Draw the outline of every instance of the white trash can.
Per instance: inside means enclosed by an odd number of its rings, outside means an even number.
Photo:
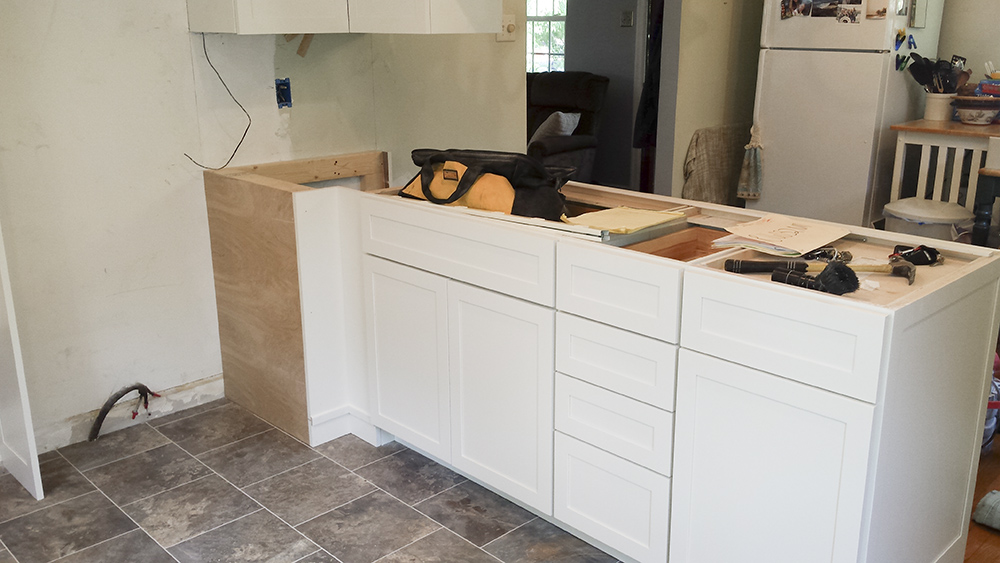
[[[971,230],[974,223],[974,213],[955,203],[935,201],[911,197],[898,200],[885,205],[883,212],[886,230],[929,237],[942,240],[955,240],[960,232]]]

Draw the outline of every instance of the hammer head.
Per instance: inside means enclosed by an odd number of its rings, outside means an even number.
[[[915,280],[916,266],[910,262],[900,257],[894,257],[889,261],[892,268],[891,274],[895,276],[907,278],[909,286],[913,284]]]

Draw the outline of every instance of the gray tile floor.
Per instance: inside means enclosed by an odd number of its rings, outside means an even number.
[[[0,474],[0,563],[219,562],[463,563],[614,562],[614,558],[423,456],[395,443],[376,448],[350,435],[311,449],[237,406],[222,400],[102,436],[97,442],[76,444],[39,456],[46,498],[37,502],[8,474]]]

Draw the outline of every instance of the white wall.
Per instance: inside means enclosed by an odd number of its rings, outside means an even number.
[[[635,117],[637,35],[645,32],[646,17],[639,11],[647,9],[645,2],[640,3],[635,0],[570,0],[567,5],[566,32],[566,71],[585,71],[608,77],[610,81],[604,105],[601,111],[597,154],[594,166],[593,183],[625,188],[632,188],[632,136]],[[622,28],[620,21],[622,11],[634,12],[634,26]]]
[[[972,70],[972,81],[982,80],[985,74],[984,63],[992,60],[995,66],[1000,66],[1000,44],[997,40],[998,26],[1000,22],[1000,0],[949,0],[945,3],[938,52],[938,57],[949,59],[954,53],[967,58],[967,67]]]
[[[666,179],[657,174],[656,192],[680,196],[683,185],[683,165],[691,137],[696,130],[701,128],[752,121],[763,6],[763,0],[689,0],[682,3],[680,28],[676,107],[671,179],[669,188],[664,185]]]
[[[205,62],[200,36],[187,33],[185,1],[135,2],[116,0],[65,2],[41,0],[5,3],[0,21],[0,72],[13,95],[0,115],[0,222],[4,228],[32,410],[41,450],[81,439],[78,416],[98,408],[113,391],[138,380],[155,389],[168,389],[218,375],[221,367],[202,174],[182,153],[215,167],[224,163],[242,134],[246,121]],[[411,147],[429,145],[524,149],[523,41],[494,44],[492,36],[415,37],[398,40],[368,35],[318,35],[304,59],[294,54],[299,42],[272,36],[207,35],[209,54],[235,95],[253,116],[253,125],[233,165],[376,149],[391,150],[394,172],[401,170]],[[274,77],[291,77],[293,108],[278,110],[274,98]],[[448,84],[425,82],[445,74],[434,57],[449,59]],[[508,3],[523,26],[524,4]],[[488,127],[478,127],[476,117],[484,115]]]
[[[373,35],[374,67],[374,96],[378,110],[375,116],[375,129],[378,133],[378,149],[390,152],[391,184],[400,187],[418,172],[410,157],[411,150],[417,148],[466,148],[524,152],[526,148],[526,98],[524,25],[526,21],[526,4],[522,1],[504,0],[504,13],[517,14],[517,41],[497,43],[494,35],[483,34],[451,36]]]

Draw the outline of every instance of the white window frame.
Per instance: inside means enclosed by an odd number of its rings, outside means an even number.
[[[549,40],[547,46],[549,50],[542,52],[538,52],[534,51],[534,38],[532,33],[530,32],[533,26],[526,26],[527,58],[526,63],[528,72],[534,72],[534,60],[536,56],[548,56],[548,64],[546,70],[552,69],[552,55],[562,56],[563,62],[563,68],[565,68],[565,51],[558,53],[553,53],[551,49],[552,45],[551,30],[550,26]],[[528,23],[539,22],[560,22],[565,25],[567,15],[533,16],[528,15],[527,19]]]

